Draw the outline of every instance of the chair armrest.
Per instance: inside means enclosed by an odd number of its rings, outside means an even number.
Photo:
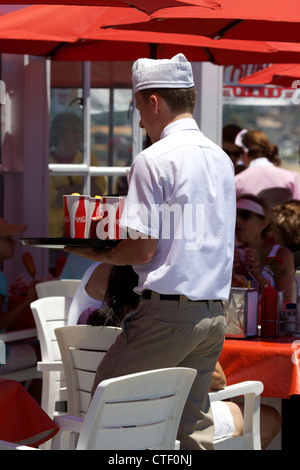
[[[29,328],[27,329],[12,331],[10,331],[3,333],[0,334],[0,340],[4,341],[5,343],[7,342],[18,341],[26,339],[33,338],[37,337],[37,329],[33,328]]]
[[[228,386],[223,389],[224,390],[211,391],[209,394],[211,402],[212,401],[226,400],[227,399],[240,396],[242,395],[253,394],[256,396],[260,395],[263,391],[263,386],[262,382],[258,381],[246,381]]]
[[[61,361],[45,362],[39,361],[41,362],[37,362],[37,370],[40,371],[63,371],[63,364]]]
[[[260,396],[264,389],[262,382],[258,381],[247,381],[227,386],[224,390],[213,391],[209,393],[211,402],[228,399],[241,396],[244,396],[244,420],[243,433],[245,450],[261,450],[260,429]]]
[[[62,450],[63,442],[63,433],[67,432],[69,433],[73,432],[80,433],[82,428],[83,420],[82,418],[72,416],[68,415],[62,415],[60,416],[56,416],[54,419],[55,424],[59,427],[59,431],[52,439],[51,450]]]

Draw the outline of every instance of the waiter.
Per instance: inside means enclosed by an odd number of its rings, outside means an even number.
[[[198,372],[184,410],[178,434],[182,449],[213,449],[213,422],[208,395],[211,378],[223,344],[225,331],[225,321],[221,300],[229,297],[233,261],[235,218],[235,195],[234,172],[231,160],[221,149],[202,134],[193,118],[193,112],[196,98],[191,65],[181,53],[169,60],[138,59],[133,65],[132,76],[136,105],[141,117],[140,126],[145,128],[153,144],[136,156],[130,172],[128,196],[120,224],[128,230],[128,237],[120,242],[116,247],[97,251],[92,248],[67,248],[81,256],[117,265],[132,264],[140,278],[135,290],[142,295],[138,309],[125,318],[123,330],[98,367],[94,387],[104,379],[147,370],[177,366],[194,368]]]

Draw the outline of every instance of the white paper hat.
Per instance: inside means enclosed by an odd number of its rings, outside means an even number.
[[[181,53],[175,56],[171,59],[147,59],[145,58],[139,59],[133,64],[132,71],[132,75],[133,89],[134,93],[143,89],[156,88],[190,88],[194,86],[193,74],[191,65],[183,54]]]

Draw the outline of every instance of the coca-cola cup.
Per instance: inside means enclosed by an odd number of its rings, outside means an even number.
[[[90,232],[91,219],[90,208],[90,196],[75,194],[70,195],[63,195],[64,201],[65,227],[65,238],[89,238]]]
[[[94,239],[98,239],[96,231],[97,225],[98,222],[92,220],[92,218],[97,216],[101,214],[102,200],[101,196],[97,196],[93,197],[90,197],[89,202],[89,210],[91,222],[90,223],[90,231],[89,238]]]
[[[123,209],[124,209],[125,197],[102,196],[102,206],[101,210],[103,217],[103,219],[99,221],[96,227],[96,231],[97,237],[103,240],[111,239],[116,240],[122,239],[126,238],[126,230],[122,229],[119,224]]]

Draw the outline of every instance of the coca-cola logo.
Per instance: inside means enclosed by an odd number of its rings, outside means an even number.
[[[86,216],[75,216],[75,222],[78,223],[86,223]]]

